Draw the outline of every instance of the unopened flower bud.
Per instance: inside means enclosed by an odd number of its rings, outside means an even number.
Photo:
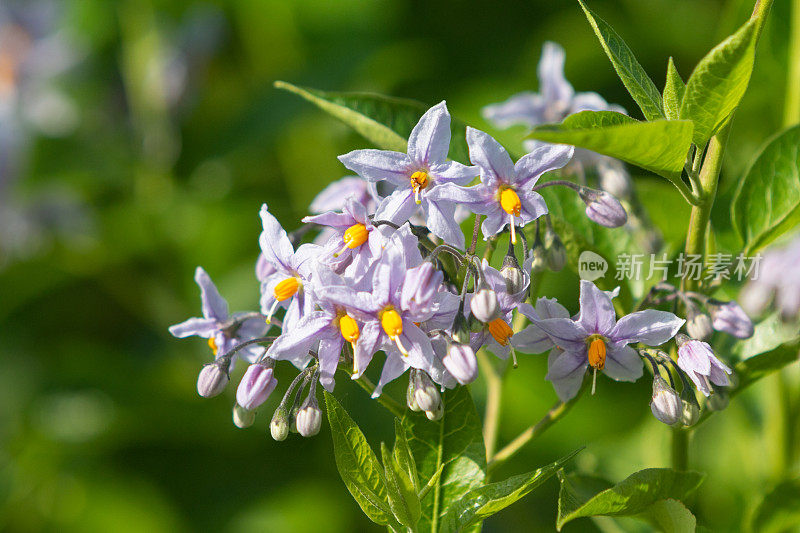
[[[414,391],[414,396],[416,403],[422,411],[434,410],[437,405],[441,403],[441,396],[436,386],[428,375],[424,371],[418,370],[414,373],[413,379]]]
[[[204,365],[198,376],[197,387],[198,394],[203,397],[210,398],[219,395],[225,388],[229,380],[228,374],[222,363],[215,362]]]
[[[713,394],[707,398],[706,402],[706,406],[709,410],[714,411],[719,411],[723,410],[728,406],[730,399],[728,392],[715,387]]]
[[[683,409],[682,401],[678,393],[673,389],[669,385],[660,375],[656,374],[654,378],[652,398],[650,404],[651,410],[656,419],[670,426],[676,425],[681,420]]]
[[[444,413],[443,408],[441,401],[439,401],[437,405],[432,409],[424,411],[426,416],[429,420],[434,421],[441,419]]]
[[[531,265],[531,274],[542,272],[547,268],[547,254],[543,245],[539,242],[537,242],[532,249],[531,254],[532,254]]]
[[[682,407],[681,424],[687,427],[692,426],[698,422],[700,415],[700,409],[695,400],[682,399]]]
[[[495,319],[500,317],[500,311],[495,291],[485,286],[477,291],[472,297],[470,301],[470,306],[473,316],[483,323],[488,323]]]
[[[237,403],[233,408],[232,413],[233,421],[236,426],[242,429],[245,429],[253,425],[255,418],[255,411],[245,409]]]
[[[751,337],[754,332],[754,328],[753,323],[741,307],[734,301],[724,302],[710,299],[707,303],[707,307],[711,315],[714,329],[725,332],[737,338],[744,339]]]
[[[322,419],[322,413],[317,403],[314,392],[311,392],[299,409],[295,416],[295,424],[298,433],[305,437],[310,437],[315,435],[320,431]]]
[[[578,193],[586,205],[586,215],[596,223],[606,227],[614,228],[622,226],[627,222],[627,214],[625,210],[617,199],[606,191],[602,191],[586,187],[582,187]]]
[[[412,411],[417,412],[422,411],[417,403],[415,393],[414,378],[415,370],[412,370],[409,374],[409,381],[406,393],[407,407]]]
[[[430,308],[433,299],[443,282],[443,273],[435,268],[431,262],[426,261],[417,267],[411,269],[406,273],[401,292],[401,302],[404,308],[412,310],[418,310],[422,312]]]
[[[286,439],[289,433],[289,427],[288,414],[285,408],[281,406],[275,411],[270,424],[270,430],[272,438],[277,441],[282,441]]]
[[[463,312],[460,308],[455,317],[452,328],[452,338],[454,342],[462,344],[469,344],[471,339],[471,333],[468,322],[464,316]]]
[[[706,340],[712,335],[713,331],[711,319],[708,315],[702,312],[693,305],[687,309],[687,314],[686,329],[690,336],[699,340]]]
[[[512,295],[522,292],[526,287],[526,283],[525,276],[517,261],[515,256],[510,251],[505,257],[500,272],[501,276],[504,278],[507,292]]]
[[[446,353],[442,360],[443,363],[448,372],[462,385],[470,383],[476,379],[478,371],[477,364],[477,360],[473,350],[468,344],[450,343]]]
[[[563,243],[557,234],[549,227],[544,231],[544,243],[546,255],[546,262],[549,269],[556,272],[562,270],[566,264],[567,260],[566,249]]]
[[[237,392],[237,403],[247,410],[254,410],[265,402],[277,385],[277,381],[274,377],[272,368],[262,363],[254,363],[249,366],[241,380]]]

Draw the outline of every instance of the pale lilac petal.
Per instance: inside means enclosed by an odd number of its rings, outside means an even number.
[[[169,331],[172,335],[178,338],[184,338],[190,336],[199,336],[205,338],[211,338],[219,327],[217,321],[213,319],[201,318],[191,318],[183,322],[170,326]]]
[[[488,188],[482,185],[477,185],[469,187],[465,187],[449,183],[442,183],[424,194],[430,200],[445,200],[467,205],[471,209],[485,203],[491,200],[491,193]]]
[[[302,222],[345,229],[356,223],[352,216],[345,213],[327,212],[322,214],[303,217]]]
[[[571,85],[566,79],[564,75],[565,51],[561,46],[553,42],[548,41],[544,43],[542,55],[538,67],[537,72],[540,84],[540,91],[545,100],[549,103],[554,102],[567,102],[572,98],[574,91]]]
[[[442,101],[425,112],[411,132],[408,142],[408,156],[417,164],[426,166],[432,162],[440,162],[446,160],[449,149],[451,134],[450,128],[451,118],[444,101]]]
[[[554,318],[570,318],[570,312],[554,298],[541,297],[537,301],[535,309],[541,319]]]
[[[361,177],[356,177],[348,176],[334,182],[329,185],[318,194],[312,202],[309,208],[310,212],[318,214],[330,211],[340,211],[344,205],[343,201],[352,196],[361,199],[368,197],[367,184]]]
[[[482,223],[481,228],[484,238],[484,240],[488,240],[488,238],[497,234],[511,221],[509,217],[497,204],[494,209],[484,213],[486,217]]]
[[[308,281],[311,277],[315,265],[317,264],[320,257],[325,251],[325,247],[310,243],[305,243],[300,246],[295,254],[291,258],[289,262],[290,267],[299,274],[304,281]]]
[[[512,346],[517,350],[525,353],[538,354],[551,349],[555,346],[553,342],[547,334],[541,328],[534,324],[530,324],[521,331],[514,334],[511,339]]]
[[[537,147],[531,152],[519,159],[515,166],[516,177],[516,181],[519,187],[533,186],[537,181],[540,176],[546,172],[562,168],[569,162],[573,155],[574,147],[566,145],[548,144],[544,144]]]
[[[376,302],[371,293],[351,290],[353,289],[343,287],[329,287],[323,291],[321,298],[325,301],[342,307],[356,315],[360,319],[367,319],[380,309],[384,302]]]
[[[227,303],[221,296],[209,276],[201,267],[197,267],[195,274],[195,280],[201,291],[201,301],[203,314],[205,318],[212,319],[222,322],[228,319],[229,312]]]
[[[552,383],[559,398],[562,402],[568,401],[575,397],[580,389],[588,364],[587,360],[567,351],[560,353],[554,351],[554,359],[550,365],[546,379]]]
[[[617,323],[609,335],[610,339],[615,342],[623,341],[627,343],[639,342],[651,346],[657,346],[666,342],[676,334],[685,321],[669,312],[649,309],[623,316]]]
[[[711,365],[708,376],[710,381],[714,384],[720,386],[728,386],[730,382],[727,375],[732,373],[731,369],[714,356],[710,361]]]
[[[285,359],[290,356],[299,352],[306,352],[313,343],[320,338],[320,334],[326,329],[331,328],[332,316],[323,312],[313,312],[297,322],[297,323],[291,330],[287,330],[274,341],[272,348],[270,352],[276,359]]]
[[[429,372],[434,359],[434,354],[430,339],[427,334],[414,324],[411,320],[403,319],[403,332],[399,337],[404,347],[408,352],[407,361],[410,366]]]
[[[473,166],[467,166],[455,161],[447,161],[447,162],[435,164],[430,167],[430,173],[433,177],[436,184],[453,183],[460,185],[465,185],[471,181],[479,175],[479,171],[477,167]]]
[[[372,394],[372,398],[376,398],[380,396],[385,385],[389,383],[407,371],[409,367],[409,365],[399,353],[387,352],[386,360],[379,380]]]
[[[536,219],[548,213],[548,208],[543,197],[536,192],[531,191],[527,192],[520,191],[519,197],[521,202],[521,217],[523,220],[523,224]]]
[[[344,341],[339,334],[337,337],[332,339],[321,339],[319,345],[318,354],[320,366],[320,382],[325,389],[329,392],[333,392],[334,386],[334,375],[337,368]]]
[[[356,150],[344,155],[339,156],[339,160],[349,169],[357,173],[363,178],[372,182],[383,181],[388,181],[398,186],[408,185],[409,181],[411,161],[407,154],[390,151],[370,149]]]
[[[386,220],[399,225],[407,221],[417,211],[418,207],[415,201],[413,189],[409,188],[402,188],[397,190],[382,200],[376,211],[375,216],[376,221]]]
[[[616,316],[611,299],[608,294],[595,286],[592,282],[585,280],[581,280],[580,285],[580,312],[578,321],[589,334],[597,334],[608,335],[613,329],[616,322]]]
[[[628,346],[616,347],[609,344],[604,366],[603,372],[608,376],[617,381],[636,381],[643,373],[643,364],[642,359],[635,350]]]
[[[244,341],[249,340],[263,336],[267,328],[265,321],[261,318],[250,318],[243,321],[236,332],[236,337]],[[233,315],[238,318],[239,314]]]
[[[361,329],[359,338],[356,342],[356,347],[354,356],[356,373],[355,374],[356,378],[360,377],[366,369],[371,361],[373,356],[378,349],[378,345],[381,335],[381,326],[378,321],[374,320],[365,323]]]
[[[466,135],[471,162],[479,167],[481,171],[481,180],[486,184],[492,184],[498,181],[509,182],[514,179],[514,165],[508,153],[496,140],[486,133],[468,126]]]
[[[289,263],[290,259],[294,252],[293,248],[285,231],[275,217],[269,213],[267,205],[263,204],[260,211],[260,216],[262,220],[263,230],[259,237],[259,243],[263,254],[266,260],[277,268],[286,271],[290,270]]]
[[[427,211],[427,227],[433,234],[439,237],[446,243],[459,248],[464,248],[465,244],[465,239],[464,234],[460,226],[455,220],[455,204],[447,202],[437,202],[429,200],[425,204]]]
[[[548,334],[556,345],[568,351],[574,352],[576,354],[586,354],[586,339],[589,334],[579,323],[575,322],[568,318],[553,318],[535,321],[535,324]]]
[[[497,104],[488,105],[482,109],[481,113],[483,117],[497,127],[504,129],[517,124],[520,124],[531,127],[545,122],[544,115],[546,104],[541,95],[531,92],[523,92],[512,96],[505,101]]]

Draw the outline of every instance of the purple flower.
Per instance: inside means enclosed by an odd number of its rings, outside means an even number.
[[[405,226],[394,234],[377,264],[372,279],[373,288],[371,292],[360,291],[354,293],[336,286],[326,290],[325,296],[327,300],[352,310],[359,320],[363,322],[360,339],[355,348],[355,377],[360,376],[378,350],[383,349],[387,356],[380,379],[373,395],[378,396],[385,384],[400,376],[410,367],[423,370],[439,382],[441,378],[441,365],[435,361],[434,352],[429,337],[418,325],[434,318],[444,302],[448,303],[452,301],[440,292],[434,298],[432,306],[405,305],[402,290],[407,271],[422,262],[418,250],[414,253],[402,248],[404,240],[397,234],[411,233]]]
[[[617,322],[611,295],[599,289],[591,282],[582,279],[580,287],[580,312],[577,319],[561,317],[544,319],[531,317],[534,323],[546,333],[557,347],[564,351],[552,360],[546,378],[552,382],[560,399],[566,401],[574,397],[580,387],[585,370],[590,366],[596,371],[600,370],[613,379],[620,381],[634,381],[642,375],[643,364],[637,353],[628,344],[638,342],[652,346],[660,345],[672,338],[685,321],[671,313],[649,309],[626,315]]]
[[[737,302],[733,301],[723,302],[715,300],[707,300],[706,306],[711,316],[713,328],[719,331],[722,331],[740,339],[746,339],[752,336],[754,332],[754,327],[751,320]]]
[[[465,205],[473,212],[486,215],[482,225],[482,231],[485,239],[500,232],[508,223],[511,227],[512,242],[516,241],[514,226],[525,224],[547,213],[547,207],[542,196],[532,190],[540,176],[545,172],[563,167],[571,158],[574,147],[561,145],[544,145],[521,158],[515,165],[506,150],[494,139],[484,132],[467,127],[467,139],[471,161],[479,167],[481,183],[471,187],[462,187],[452,184],[445,184],[430,193],[431,197],[449,198]]]
[[[208,339],[208,343],[216,358],[222,356],[240,343],[260,337],[265,333],[266,327],[264,321],[259,318],[242,319],[246,313],[229,314],[227,302],[222,298],[213,282],[205,271],[201,267],[197,267],[195,274],[195,280],[201,290],[202,318],[191,318],[179,324],[174,325],[169,328],[170,333],[176,337],[183,338],[190,336],[197,336]],[[261,356],[265,351],[263,347],[254,345],[242,348],[237,354],[247,361],[252,362]]]
[[[264,260],[276,270],[261,282],[261,309],[269,321],[279,306],[287,306],[287,311],[283,321],[283,328],[290,328],[302,317],[313,310],[313,294],[305,289],[305,285],[310,283],[313,265],[322,250],[319,246],[308,244],[302,245],[295,251],[285,231],[274,217],[269,212],[266,204],[263,204],[260,211],[263,227],[259,240]]]
[[[693,382],[699,391],[706,396],[710,395],[712,391],[710,383],[720,386],[727,386],[729,382],[727,375],[732,373],[731,369],[716,358],[709,344],[705,342],[692,339],[681,335],[678,340],[679,346],[677,364]]]
[[[359,279],[366,274],[372,264],[380,255],[386,239],[379,229],[374,226],[369,218],[366,206],[351,196],[345,200],[342,213],[329,212],[322,214],[303,218],[303,222],[316,224],[333,228],[333,231],[319,259],[330,264],[335,272],[346,275],[355,279]],[[388,226],[383,227],[390,230]]]
[[[447,243],[460,247],[464,247],[464,234],[455,219],[456,202],[445,195],[432,195],[442,184],[449,183],[465,184],[476,176],[475,169],[447,159],[451,135],[450,117],[444,101],[426,111],[412,131],[408,141],[408,153],[404,153],[371,149],[354,151],[339,157],[343,164],[370,182],[386,181],[398,187],[393,193],[382,200],[375,214],[376,220],[388,220],[398,224],[406,222],[420,207],[426,217],[428,229]]]

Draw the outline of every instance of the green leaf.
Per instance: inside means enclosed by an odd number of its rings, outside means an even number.
[[[579,517],[600,516],[634,516],[648,511],[655,502],[666,499],[683,499],[694,491],[703,480],[703,474],[691,471],[681,472],[666,468],[652,468],[636,472],[621,482],[590,497],[578,487],[580,478],[573,479],[560,473],[561,487],[559,497],[557,527],[559,531],[567,523]]]
[[[296,86],[283,81],[275,81],[275,87],[295,94],[310,102],[329,114],[337,118],[352,128],[380,149],[406,152],[408,137],[419,119],[430,107],[418,101],[390,97],[368,93],[327,92],[310,88]],[[469,159],[466,141],[466,124],[456,119],[451,119],[452,136],[449,156],[454,160],[466,163]]]
[[[662,100],[661,95],[653,82],[647,74],[623,39],[604,21],[595,15],[582,0],[578,0],[588,20],[618,75],[632,97],[639,106],[647,120],[653,120],[665,118],[662,108]]]
[[[773,490],[766,494],[753,515],[750,530],[759,533],[779,533],[784,531],[795,530],[800,523],[800,479],[795,478],[778,484]]]
[[[663,101],[664,111],[667,119],[672,120],[678,120],[679,114],[686,87],[676,68],[672,57],[670,57],[668,63],[665,86],[663,94]]]
[[[575,456],[581,450],[577,450],[562,459],[529,473],[511,477],[503,481],[489,484],[470,491],[462,498],[451,506],[442,521],[440,532],[460,532],[509,506],[525,496],[559,471],[564,464]]]
[[[642,514],[637,517],[648,522],[652,525],[659,531],[665,533],[688,533],[693,532],[697,529],[696,517],[685,506],[682,502],[672,499],[667,499],[658,501],[651,505],[647,512]]]
[[[471,490],[481,486],[485,477],[486,461],[480,419],[467,387],[458,387],[443,393],[444,415],[439,421],[429,421],[424,414],[408,411],[402,421],[407,435],[410,448],[417,463],[420,479],[431,479],[441,467],[443,472],[422,503],[422,517],[418,526],[419,531],[438,532],[439,524],[447,509]]]
[[[395,418],[395,443],[393,452],[394,458],[398,465],[406,474],[411,481],[416,492],[420,491],[420,484],[415,462],[406,437],[405,431],[400,420]]]
[[[766,143],[745,174],[735,194],[732,206],[733,225],[745,244],[745,255],[751,255],[765,246],[787,231],[796,228],[800,220],[800,126],[794,126],[774,136]]]
[[[341,477],[351,494],[367,516],[376,523],[383,525],[394,523],[393,515],[387,503],[388,496],[386,482],[381,465],[366,440],[362,432],[335,397],[326,391],[324,394],[333,441],[336,465]]]
[[[698,146],[703,146],[728,118],[740,102],[747,88],[753,68],[755,53],[757,19],[751,19],[735,33],[727,38],[714,48],[698,63],[686,84],[686,89],[679,115],[681,119],[691,120],[694,124],[693,141]]]
[[[414,529],[420,517],[421,511],[420,500],[406,472],[398,466],[386,443],[381,443],[381,450],[388,490],[389,503],[394,515],[401,524],[409,528]]]
[[[614,157],[671,179],[679,178],[691,143],[692,135],[692,124],[688,121],[676,121],[658,120],[650,122],[639,122],[619,113],[607,111],[582,111],[566,118],[562,123],[543,125],[535,128],[528,137],[547,142],[569,144]]]

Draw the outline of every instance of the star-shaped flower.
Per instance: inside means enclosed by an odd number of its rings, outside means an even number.
[[[460,247],[464,247],[464,234],[455,219],[456,203],[444,195],[433,197],[432,193],[445,183],[466,184],[476,176],[476,169],[447,159],[451,136],[450,124],[451,119],[444,101],[430,109],[423,115],[410,134],[407,153],[371,149],[354,151],[338,157],[343,164],[370,182],[386,181],[398,187],[393,193],[382,200],[375,214],[375,220],[388,220],[397,224],[405,223],[420,208],[425,216],[428,229],[449,244]]]

